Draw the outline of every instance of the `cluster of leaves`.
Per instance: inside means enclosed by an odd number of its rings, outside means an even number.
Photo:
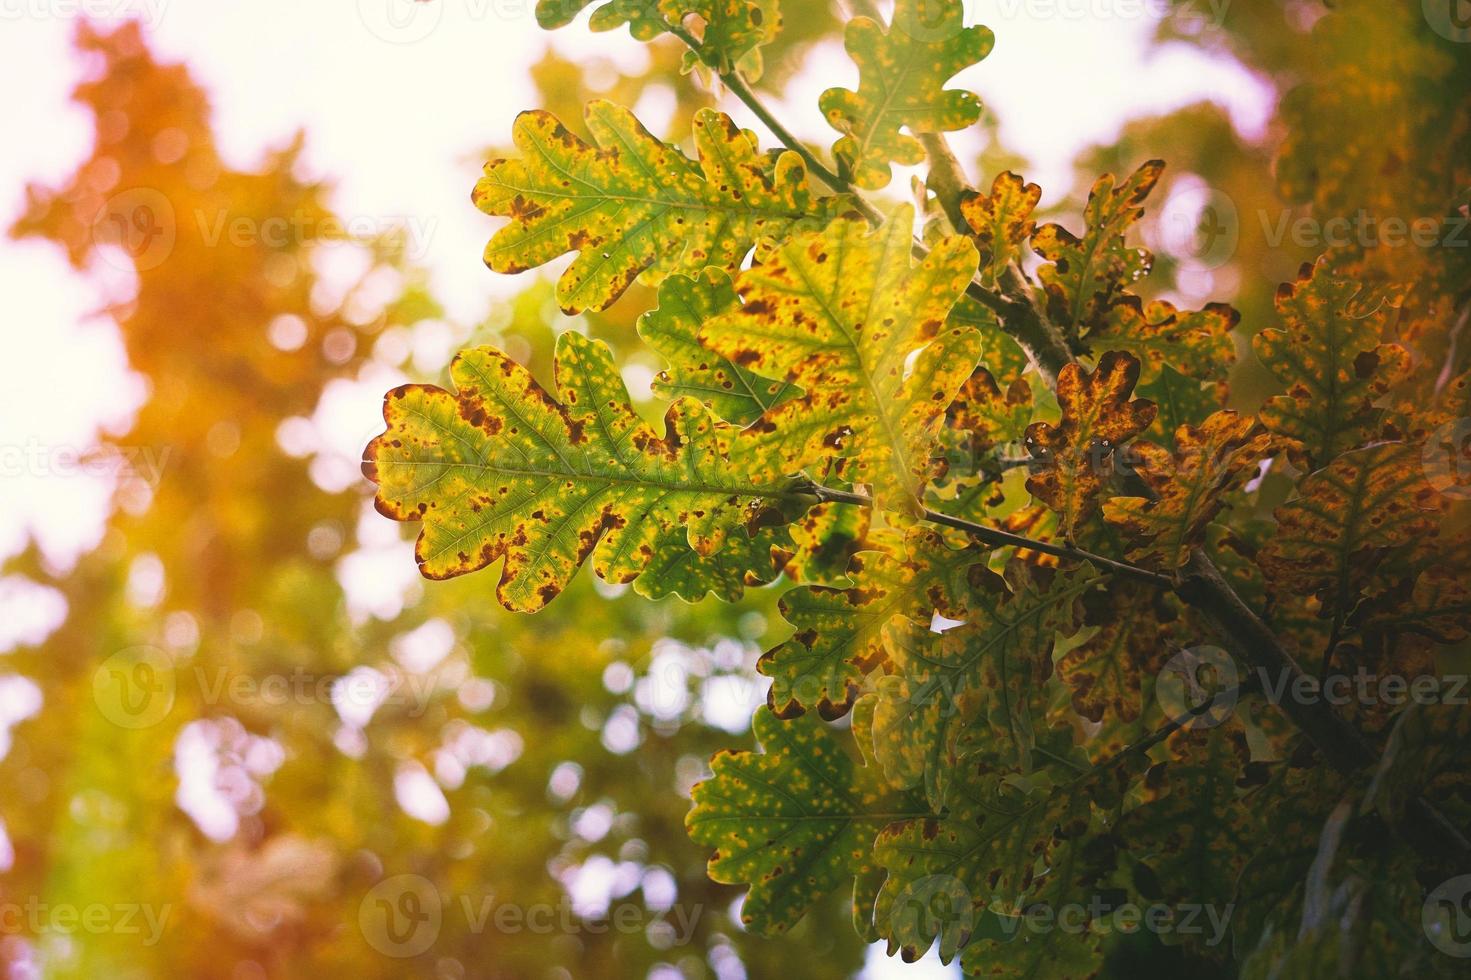
[[[1418,913],[1427,882],[1466,871],[1465,709],[1362,701],[1341,710],[1230,687],[1235,712],[1174,711],[1158,690],[1184,650],[1218,643],[1240,668],[1274,667],[1266,686],[1357,669],[1376,677],[1440,673],[1471,627],[1457,422],[1470,414],[1471,374],[1450,335],[1466,302],[1447,287],[1430,296],[1375,250],[1324,256],[1278,290],[1275,320],[1251,340],[1279,392],[1259,406],[1226,405],[1238,314],[1219,303],[1188,311],[1141,293],[1154,257],[1128,241],[1164,168],[1158,160],[1094,183],[1079,232],[1033,219],[1041,192],[1013,172],[945,199],[956,177],[934,151],[928,190],[940,206],[918,241],[910,205],[877,207],[861,194],[885,186],[891,163],[917,164],[941,133],[976,121],[976,100],[944,86],[991,48],[990,32],[963,24],[960,2],[897,2],[892,25],[855,17],[846,31],[860,86],[824,94],[820,108],[840,133],[830,172],[799,144],[768,152],[724,115],[704,109],[693,122],[697,160],[649,135],[625,109],[589,105],[590,147],[542,112],[516,123],[517,158],[490,162],[475,194],[481,209],[509,219],[486,251],[492,269],[515,272],[576,252],[556,291],[566,312],[608,307],[637,279],[659,293],[639,332],[668,362],[654,389],[672,399],[660,431],[635,413],[608,350],[572,331],[559,342],[554,393],[498,350],[466,350],[452,367],[453,390],[416,384],[392,391],[365,465],[385,515],[423,523],[415,554],[428,577],[460,575],[503,559],[498,596],[507,609],[536,610],[555,597],[583,564],[648,596],[737,597],[744,587],[792,579],[780,608],[792,631],[761,658],[771,697],[753,723],[760,750],[717,755],[686,822],[693,839],[716,849],[711,877],[750,886],[742,918],[758,932],[783,932],[826,894],[851,887],[856,930],[913,960],[934,945],[978,976],[1094,976],[1125,902],[1236,911],[1227,944],[1176,924],[1169,937],[1199,959],[1233,959],[1244,976],[1421,975],[1455,965],[1427,942]],[[640,4],[641,21],[612,0],[593,21],[682,35],[698,59],[748,95],[710,4]],[[1034,911],[1088,910],[1077,929],[1027,927]],[[1428,283],[1454,282],[1452,259],[1426,254]],[[704,42],[680,26],[688,13],[705,20]]]

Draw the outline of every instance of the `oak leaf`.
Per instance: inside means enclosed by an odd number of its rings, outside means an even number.
[[[396,520],[423,522],[414,555],[425,577],[441,579],[472,572],[505,557],[496,596],[507,609],[534,612],[556,596],[589,556],[599,577],[612,582],[631,582],[649,564],[661,534],[682,526],[690,548],[710,556],[732,531],[740,531],[752,509],[787,498],[785,481],[757,482],[723,456],[717,420],[695,399],[680,399],[668,409],[662,438],[634,413],[608,347],[571,331],[559,337],[556,360],[558,396],[554,398],[508,355],[489,347],[461,351],[450,367],[455,391],[414,383],[388,393],[383,407],[387,430],[366,447],[364,471],[378,486],[376,504],[380,512]]]
[[[672,273],[693,274],[708,266],[734,271],[757,244],[821,225],[848,205],[842,197],[816,198],[810,190],[804,165],[796,152],[761,154],[752,135],[737,128],[728,116],[704,108],[693,121],[698,163],[651,135],[628,110],[600,99],[586,106],[586,123],[597,145],[590,147],[544,110],[522,112],[512,133],[520,158],[490,160],[473,193],[474,203],[487,213],[512,219],[492,237],[485,251],[485,263],[498,273],[514,273],[545,264],[571,251],[579,254],[558,282],[557,297],[565,313],[607,308],[638,278],[653,286]]]
[[[1271,451],[1272,438],[1253,417],[1225,410],[1211,415],[1198,427],[1184,425],[1176,432],[1174,453],[1145,442],[1134,444],[1135,470],[1154,493],[1153,499],[1142,497],[1116,497],[1104,503],[1104,517],[1138,544],[1128,552],[1131,562],[1158,562],[1169,570],[1185,565],[1192,549],[1203,542],[1206,529],[1225,504],[1225,497],[1240,486]]]
[[[958,72],[984,59],[994,47],[994,35],[987,27],[963,25],[964,11],[961,0],[897,0],[891,25],[887,28],[867,17],[854,17],[846,27],[845,47],[859,69],[858,91],[832,87],[823,93],[818,104],[832,127],[844,134],[833,146],[833,154],[858,187],[875,191],[890,183],[890,162],[912,165],[924,160],[924,150],[915,136],[901,132],[901,126],[916,134],[961,130],[975,123],[982,113],[979,99],[970,92],[945,88],[946,82]]]
[[[742,307],[707,322],[698,335],[702,345],[747,370],[797,385],[804,395],[776,406],[740,434],[731,452],[754,447],[753,467],[777,461],[780,472],[794,472],[823,459],[842,458],[848,482],[870,484],[879,505],[898,512],[911,509],[929,476],[933,446],[947,406],[975,368],[980,346],[979,334],[969,327],[947,327],[946,317],[970,280],[976,261],[974,246],[960,235],[943,240],[917,267],[910,260],[913,212],[905,206],[874,231],[859,220],[840,218],[823,230],[791,238],[735,281]]]
[[[1057,396],[1063,418],[1056,424],[1036,421],[1028,427],[1025,437],[1027,448],[1035,460],[1034,470],[1027,482],[1027,490],[1059,515],[1062,534],[1070,539],[1082,523],[1098,509],[1097,499],[1114,470],[1116,449],[1149,426],[1157,412],[1152,402],[1130,398],[1139,377],[1140,363],[1131,354],[1107,351],[1090,374],[1077,364],[1068,364],[1058,375]]]
[[[1377,402],[1409,372],[1409,353],[1399,345],[1379,342],[1391,310],[1365,296],[1359,283],[1335,276],[1326,257],[1310,267],[1304,266],[1296,282],[1279,287],[1275,304],[1284,326],[1262,330],[1252,341],[1257,356],[1287,388],[1286,394],[1269,399],[1259,412],[1263,423],[1273,432],[1289,440],[1289,455],[1300,468],[1312,470],[1330,463],[1338,454],[1357,448],[1385,435]]]
[[[749,928],[769,935],[787,931],[811,906],[854,878],[872,870],[871,849],[876,832],[893,820],[926,812],[921,802],[889,788],[876,768],[856,765],[832,732],[813,716],[783,721],[766,708],[757,709],[752,732],[764,752],[720,752],[712,761],[713,776],[692,788],[693,807],[686,816],[686,828],[694,842],[718,849],[709,862],[709,876],[717,882],[752,885],[741,907],[741,920]]]
[[[1036,271],[1046,294],[1049,316],[1069,340],[1076,340],[1103,323],[1103,319],[1128,286],[1148,273],[1153,259],[1147,250],[1126,246],[1125,235],[1143,213],[1142,204],[1155,186],[1164,168],[1163,161],[1149,160],[1119,185],[1111,174],[1102,175],[1092,186],[1085,211],[1086,231],[1081,239],[1054,222],[1038,228],[1032,238],[1032,249],[1047,262]]]

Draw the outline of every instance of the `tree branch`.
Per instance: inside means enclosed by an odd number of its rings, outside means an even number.
[[[966,288],[967,295],[995,314],[1006,332],[1017,341],[1050,384],[1054,383],[1062,362],[1058,358],[1070,356],[1066,348],[1042,319],[1029,301],[997,293],[974,276]],[[787,148],[799,154],[810,171],[835,192],[850,196],[860,214],[872,225],[882,224],[883,215],[863,197],[857,188],[825,165],[776,118],[737,70],[731,69],[716,72],[726,86],[771,132]],[[683,25],[669,24],[667,29],[697,54],[701,54],[701,44]],[[913,253],[921,260],[929,254],[929,248],[916,239]]]
[[[1119,574],[1163,588],[1172,589],[1175,584],[1171,578],[1162,574],[1074,547],[1035,540],[924,507],[922,517],[928,522],[953,528],[965,532],[980,541],[999,547],[1017,547],[1072,560],[1089,562]],[[803,489],[821,501],[843,503],[873,507],[874,501],[869,495],[833,489],[814,483]]]
[[[1268,626],[1244,603],[1203,550],[1195,549],[1182,581],[1075,548],[1035,541],[926,509],[924,519],[961,530],[997,546],[1017,546],[1072,559],[1090,561],[1122,574],[1171,589],[1214,624],[1244,663],[1279,673],[1290,690],[1305,674]],[[997,315],[1001,328],[1020,344],[1051,386],[1065,365],[1077,362],[1073,352],[1029,300],[996,292],[973,277],[965,293]],[[1279,706],[1333,766],[1346,773],[1358,772],[1373,761],[1373,752],[1360,733],[1324,702],[1287,699]],[[872,224],[880,224],[883,216],[847,181],[821,163],[764,105],[737,70],[717,72],[724,83],[784,145],[800,155],[809,169],[836,192],[851,195],[858,210]],[[1438,849],[1438,858],[1451,855],[1460,869],[1471,869],[1471,844],[1429,803],[1419,797],[1408,807],[1417,828],[1428,839],[1414,842],[1424,855]],[[820,499],[872,506],[871,497],[813,486],[812,493]],[[699,56],[702,44],[680,25],[668,25],[671,32]],[[856,0],[868,16],[877,13],[870,0]],[[916,240],[913,253],[923,258],[930,250]]]

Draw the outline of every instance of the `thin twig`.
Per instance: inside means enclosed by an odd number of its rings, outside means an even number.
[[[924,507],[922,515],[926,521],[965,532],[980,541],[1000,547],[1018,547],[1057,557],[1089,562],[1119,574],[1167,589],[1173,589],[1175,584],[1170,577],[1144,568],[1098,555],[1083,549],[1036,540]],[[875,503],[871,496],[812,484],[804,489],[821,501],[844,503],[872,507]]]
[[[995,314],[1006,330],[1023,348],[1050,385],[1055,383],[1059,351],[1066,351],[1029,302],[999,294],[974,277],[966,286],[966,295]],[[801,157],[807,167],[833,191],[850,197],[857,211],[872,225],[881,225],[884,216],[863,197],[857,188],[825,165],[775,117],[738,71],[733,69],[716,71],[717,75],[731,92],[760,120],[781,143]],[[681,25],[667,24],[669,31],[698,55],[702,53],[701,42]],[[929,247],[915,239],[913,253],[922,260],[929,254]]]
[[[1253,666],[1280,671],[1290,686],[1305,674],[1267,624],[1246,605],[1202,549],[1194,550],[1187,573],[1180,583],[1162,575],[1076,549],[1037,542],[926,509],[925,519],[968,532],[981,540],[1095,562],[1122,573],[1172,588],[1185,602],[1203,613],[1218,629],[1240,659]],[[995,292],[973,277],[965,293],[997,315],[1001,327],[1021,345],[1050,385],[1054,385],[1061,370],[1077,358],[1029,301]],[[1360,732],[1341,717],[1325,701],[1288,698],[1278,705],[1334,767],[1346,773],[1360,771],[1373,760],[1372,751]],[[800,155],[809,169],[834,191],[852,196],[856,207],[871,224],[880,224],[883,216],[859,194],[856,188],[824,165],[761,103],[739,72],[733,69],[717,72],[724,83],[784,145]],[[1459,869],[1471,869],[1471,842],[1422,797],[1411,800],[1410,809],[1426,839],[1411,840],[1422,853],[1451,858]],[[668,25],[670,31],[699,56],[701,43],[680,25]],[[828,499],[871,505],[871,498],[825,489]],[[921,258],[929,254],[926,246],[916,240],[913,251]]]

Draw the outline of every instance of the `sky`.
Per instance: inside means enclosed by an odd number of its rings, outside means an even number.
[[[231,164],[245,168],[304,127],[311,168],[336,182],[334,206],[348,222],[411,223],[413,257],[431,271],[435,290],[455,318],[478,320],[489,297],[513,293],[523,282],[489,274],[479,256],[496,224],[468,202],[483,146],[506,141],[515,114],[535,99],[526,71],[549,43],[570,56],[601,52],[632,68],[645,63],[642,48],[623,31],[592,36],[580,21],[551,35],[537,28],[530,0],[251,0],[0,0],[0,91],[0,130],[15,137],[0,156],[0,221],[8,226],[19,213],[27,181],[57,182],[90,152],[88,118],[67,99],[80,70],[69,48],[77,18],[141,20],[161,57],[186,61],[213,98],[220,143]],[[102,297],[45,244],[0,242],[0,335],[9,368],[0,401],[0,558],[16,553],[33,534],[51,563],[62,568],[97,541],[107,514],[107,477],[75,463],[100,430],[123,431],[144,392],[129,372],[113,324],[92,314]],[[976,91],[1000,120],[1003,139],[1032,162],[1026,175],[1044,188],[1044,204],[1068,192],[1073,155],[1088,145],[1110,139],[1125,121],[1209,97],[1226,105],[1244,135],[1260,134],[1271,107],[1269,92],[1238,66],[1212,61],[1185,47],[1150,48],[1159,0],[966,0],[966,23],[985,23],[998,35],[994,53],[953,83]],[[856,72],[836,44],[818,49],[777,101],[778,114],[800,135],[830,141],[815,104],[823,88],[856,82]],[[374,431],[382,385],[373,382],[352,397],[335,396],[342,453],[352,456],[361,446],[345,444]],[[740,124],[761,130],[744,107],[727,107]],[[1213,17],[1217,0],[1196,0],[1200,17]],[[934,972],[905,970],[905,977],[951,976],[934,963]],[[871,976],[890,976],[878,961]]]

